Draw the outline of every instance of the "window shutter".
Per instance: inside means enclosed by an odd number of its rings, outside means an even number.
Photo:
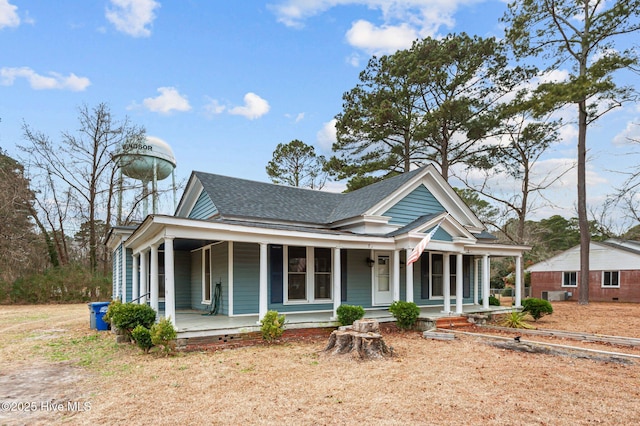
[[[343,302],[347,301],[347,249],[341,249],[340,253],[341,261],[340,259],[341,269],[340,273],[341,279],[341,301]]]
[[[463,298],[469,298],[471,290],[471,276],[473,257],[466,255],[463,258]]]

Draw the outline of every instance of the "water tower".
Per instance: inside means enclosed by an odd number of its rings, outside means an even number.
[[[153,136],[148,136],[144,139],[139,141],[130,141],[123,144],[114,156],[120,169],[121,177],[120,181],[119,220],[122,216],[122,175],[142,181],[143,185],[143,216],[148,216],[148,207],[149,183],[152,183],[153,214],[157,213],[157,182],[166,178],[171,174],[172,178],[173,200],[175,210],[176,198],[175,171],[176,161],[172,149],[165,141]]]

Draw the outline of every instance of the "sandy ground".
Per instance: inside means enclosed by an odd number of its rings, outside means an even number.
[[[322,355],[326,341],[272,345],[221,351],[180,354],[174,356],[144,355],[133,345],[116,345],[112,333],[90,331],[87,305],[59,305],[55,306],[0,306],[0,424],[70,424],[87,425],[110,424],[231,424],[339,425],[344,424],[391,425],[575,425],[590,424],[624,425],[640,423],[640,359],[626,362],[592,360],[571,356],[524,353],[491,346],[486,339],[462,335],[451,341],[426,340],[417,332],[391,332],[384,335],[385,342],[393,347],[397,356],[389,360],[362,362]],[[592,304],[583,307],[567,301],[553,304],[555,312],[534,324],[537,328],[569,330],[640,338],[640,304]],[[640,354],[640,350],[608,345],[582,344],[592,349]],[[561,339],[545,339],[558,344],[575,344]]]

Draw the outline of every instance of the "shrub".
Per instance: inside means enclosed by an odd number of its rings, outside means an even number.
[[[285,319],[285,315],[278,315],[278,311],[269,310],[260,322],[261,324],[261,330],[263,339],[270,343],[278,338],[282,335],[284,331]]]
[[[346,304],[342,304],[337,308],[337,312],[338,320],[341,325],[347,326],[353,324],[353,322],[360,319],[364,317],[365,311],[363,307],[359,306],[355,306]]]
[[[154,345],[152,341],[151,333],[149,329],[141,325],[138,325],[133,329],[131,334],[133,339],[137,345],[139,347],[146,353],[150,352],[149,351]]]
[[[526,312],[521,312],[514,310],[508,314],[503,317],[499,324],[504,327],[530,329],[534,328],[525,321],[525,318],[527,314]]]
[[[494,296],[493,295],[489,295],[488,302],[489,300],[489,306],[501,306],[500,300]],[[483,299],[479,299],[478,302],[478,304],[482,305],[483,303]]]
[[[514,295],[514,288],[510,287],[505,287],[501,292],[501,296],[506,297],[513,297]]]
[[[172,353],[175,349],[175,341],[177,337],[177,333],[172,323],[169,318],[164,318],[157,323],[152,325],[150,332],[152,344],[157,346],[161,346],[166,354]]]
[[[394,301],[389,308],[389,310],[396,319],[398,327],[402,329],[411,329],[415,324],[420,314],[420,310],[417,305],[413,302],[399,301]]]
[[[154,323],[156,318],[156,311],[146,304],[122,303],[116,300],[110,304],[106,314],[103,318],[106,321],[111,321],[115,327],[124,331],[130,337],[133,330],[136,326],[141,325],[149,330]]]
[[[545,315],[553,313],[553,309],[551,303],[546,300],[535,298],[527,298],[522,301],[523,309],[524,312],[528,312],[533,318],[536,321]]]

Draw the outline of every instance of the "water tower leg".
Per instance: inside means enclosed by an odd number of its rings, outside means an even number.
[[[157,162],[155,156],[153,159],[153,181],[152,186],[153,208],[153,214],[155,215],[157,212],[157,206],[158,208],[157,201]]]
[[[143,194],[142,192],[143,200],[143,220],[148,214],[149,206],[148,197],[149,195],[148,190],[148,186],[149,182],[147,181],[143,181]]]

